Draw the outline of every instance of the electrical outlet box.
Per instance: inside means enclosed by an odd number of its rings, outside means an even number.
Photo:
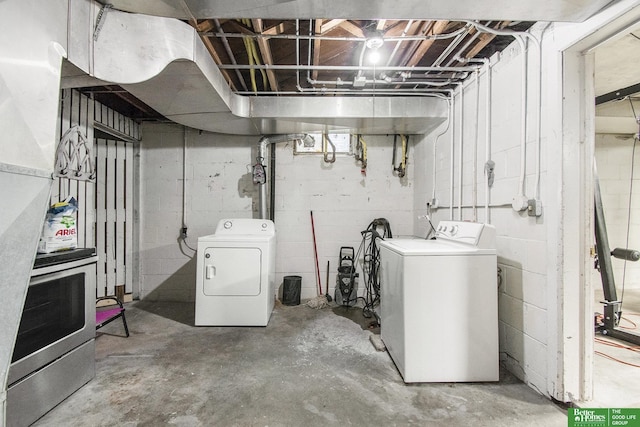
[[[365,86],[366,84],[366,77],[364,76],[356,76],[354,79],[353,83],[353,87],[357,88],[361,88]]]
[[[538,217],[542,216],[542,205],[540,200],[533,199],[529,199],[527,202],[528,206],[527,207],[527,212],[529,216]]]
[[[433,209],[437,209],[439,207],[439,203],[438,199],[434,198],[427,204]]]

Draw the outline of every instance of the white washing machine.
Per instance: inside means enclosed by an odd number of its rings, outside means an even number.
[[[442,221],[437,228],[436,240],[414,239],[390,239],[380,242],[381,273],[380,282],[381,301],[380,305],[381,337],[405,382],[466,382],[495,381],[499,379],[497,262],[495,246],[495,228],[490,225],[466,222]]]
[[[273,310],[275,299],[275,263],[276,241],[275,227],[273,221],[258,219],[224,219],[219,222],[213,235],[198,238],[197,256],[195,322],[195,326],[266,326]]]

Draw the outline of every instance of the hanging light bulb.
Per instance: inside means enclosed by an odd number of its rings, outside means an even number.
[[[380,49],[384,43],[384,40],[381,34],[377,34],[371,37],[370,37],[365,41],[365,45],[368,50],[367,58],[368,62],[375,65],[379,62],[381,58]]]
[[[368,60],[369,63],[374,64],[374,65],[379,63],[381,56],[379,50],[371,50],[368,54],[367,56]]]

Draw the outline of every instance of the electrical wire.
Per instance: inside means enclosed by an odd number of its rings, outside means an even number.
[[[189,249],[194,252],[197,252],[197,250],[189,245],[186,240],[186,237],[180,237],[180,241]]]
[[[620,322],[624,321],[623,320],[631,324],[633,326],[623,326],[620,324],[618,325],[620,328],[632,330],[637,329],[637,324],[631,320],[623,316],[620,317]]]
[[[380,304],[380,250],[377,243],[378,239],[393,238],[390,226],[387,220],[383,218],[373,219],[366,229],[361,232],[362,236],[362,241],[355,259],[359,259],[360,253],[364,247],[362,268],[363,274],[363,280],[365,287],[363,314],[365,318],[378,317],[375,312],[375,308]],[[383,231],[382,237],[378,231],[378,227],[382,227]]]
[[[629,350],[635,352],[640,352],[640,346],[630,346],[616,342],[600,338],[596,338],[594,339],[596,343],[616,348]]]
[[[601,356],[602,357],[615,361],[622,364],[638,368],[640,368],[640,365],[635,364],[618,359],[608,354],[597,351],[594,352],[594,353]]]
[[[594,338],[594,343],[618,349],[622,349],[631,351],[635,353],[640,353],[640,346],[630,346],[626,345],[600,338]],[[619,363],[630,366],[640,368],[640,365],[625,361],[610,355],[601,351],[594,350],[594,353],[600,356]],[[626,320],[635,325],[630,319],[624,319]],[[632,329],[631,327],[626,329]]]
[[[625,361],[608,354],[597,350],[593,352],[595,354],[613,361],[626,365],[638,368],[640,368],[640,365]],[[597,343],[608,346],[621,349],[626,349],[637,353],[640,349],[640,347],[630,347],[615,343],[597,339],[596,340]]]

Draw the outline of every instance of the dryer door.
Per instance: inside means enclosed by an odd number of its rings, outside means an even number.
[[[260,294],[262,265],[261,260],[261,252],[260,248],[240,247],[214,247],[205,249],[203,265],[203,291],[206,296],[256,296]]]

